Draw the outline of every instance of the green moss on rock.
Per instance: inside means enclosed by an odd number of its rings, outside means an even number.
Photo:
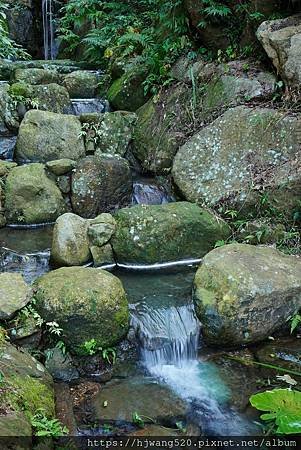
[[[129,323],[129,311],[125,292],[119,279],[110,273],[96,269],[71,267],[56,270],[39,278],[35,283],[37,304],[37,308],[45,320],[56,320],[63,329],[64,339],[69,349],[75,353],[79,352],[85,342],[95,338],[97,345],[105,348],[116,344],[127,334]]]

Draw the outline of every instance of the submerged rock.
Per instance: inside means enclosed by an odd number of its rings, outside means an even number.
[[[285,324],[289,318],[301,308],[301,262],[295,257],[285,255],[275,249],[267,247],[259,247],[243,244],[230,244],[216,249],[206,255],[195,277],[194,300],[197,314],[202,325],[202,332],[207,343],[217,346],[237,346],[249,344],[265,339]]]
[[[121,282],[116,276],[102,270],[90,268],[69,267],[55,270],[39,278],[34,285],[36,291],[37,309],[45,320],[53,321],[54,316],[59,326],[63,329],[64,339],[70,351],[80,354],[84,352],[84,344],[94,339],[96,346],[105,348],[116,344],[127,334],[129,323],[129,313],[126,295]]]
[[[269,203],[288,216],[298,203],[301,193],[301,188],[299,147],[300,116],[288,115],[277,110],[258,108],[252,109],[245,106],[241,106],[229,110],[219,118],[196,134],[180,148],[174,160],[172,172],[174,181],[186,199],[193,202],[215,205],[227,201],[231,206],[246,210],[258,203],[261,191],[265,189],[269,194]]]
[[[97,90],[99,79],[99,75],[95,72],[90,71],[86,70],[77,70],[65,76],[63,82],[64,87],[67,89],[71,98],[93,98],[97,96]]]
[[[301,340],[294,338],[290,338],[286,339],[278,339],[272,342],[270,342],[255,350],[255,354],[258,361],[262,363],[274,365],[289,370],[300,371],[301,365]]]
[[[92,218],[103,212],[108,212],[119,208],[130,203],[132,192],[132,178],[129,164],[125,159],[117,155],[103,154],[99,154],[84,158],[78,164],[72,176],[72,192],[71,199],[74,212],[85,218]]]
[[[93,405],[97,419],[106,420],[121,420],[129,422],[133,422],[133,414],[136,412],[148,421],[148,418],[165,422],[167,421],[174,426],[177,419],[185,417],[187,408],[185,402],[178,397],[170,390],[165,386],[159,384],[155,381],[136,376],[125,380],[114,380],[106,384],[93,399]],[[106,400],[107,406],[103,407]]]
[[[66,211],[66,207],[60,191],[53,180],[48,178],[45,171],[44,165],[35,163],[27,165],[15,167],[11,169],[7,177],[5,187],[5,207],[7,220],[9,223],[30,224],[53,222],[59,216]]]
[[[69,115],[63,115],[45,111],[31,110],[26,113],[21,125],[16,145],[15,156],[18,161],[43,162],[65,158],[77,160],[85,156],[85,149],[83,140],[81,136],[81,125],[79,121],[76,117]]]
[[[56,266],[79,266],[85,264],[91,259],[91,255],[89,247],[89,241],[87,233],[89,224],[86,220],[72,213],[65,213],[57,219],[54,227],[51,251],[51,261]]]
[[[168,204],[147,206],[139,205],[119,210],[114,216],[117,222],[117,230],[111,241],[118,263],[149,264],[196,258],[200,258],[213,248],[216,240],[225,239],[230,235],[230,229],[224,221],[208,211],[188,202],[177,202]]]
[[[31,299],[31,290],[29,286],[25,283],[21,274],[9,273],[0,273],[0,320],[6,320],[12,318],[16,312],[25,306]]]
[[[271,60],[278,72],[288,85],[289,85],[298,89],[300,87],[301,79],[301,14],[300,14],[286,18],[262,22],[257,31],[257,36]]]

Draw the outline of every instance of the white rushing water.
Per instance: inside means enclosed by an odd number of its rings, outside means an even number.
[[[143,302],[132,306],[132,324],[135,329],[141,345],[141,358],[144,365],[150,374],[160,381],[168,385],[175,393],[188,402],[193,410],[194,419],[207,434],[224,436],[249,434],[248,425],[238,414],[227,406],[229,391],[219,376],[215,366],[207,362],[198,360],[198,348],[200,328],[199,323],[194,313],[193,303],[177,306],[170,306],[166,308],[154,308]]]

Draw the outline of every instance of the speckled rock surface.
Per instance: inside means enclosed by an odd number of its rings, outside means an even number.
[[[72,176],[72,193],[71,198],[73,210],[76,214],[86,218],[91,218],[95,217],[102,212],[108,212],[114,210],[130,203],[132,191],[132,179],[129,164],[125,159],[117,155],[103,154],[101,153],[94,156],[90,156],[83,159],[79,162]]]
[[[16,70],[14,76],[15,81],[19,82],[23,82],[34,85],[46,84],[55,83],[60,83],[60,75],[57,71],[52,69],[36,68],[21,68]]]
[[[91,254],[89,248],[89,241],[87,233],[89,224],[88,221],[72,213],[66,213],[59,217],[56,221],[53,232],[51,252],[51,257],[52,263],[56,266],[79,266],[88,262],[91,258]]]
[[[78,70],[66,75],[64,78],[63,83],[64,86],[67,90],[71,98],[93,98],[97,96],[98,76],[96,72],[94,72],[83,70]]]
[[[119,210],[114,216],[117,222],[117,230],[111,240],[112,247],[118,263],[149,264],[167,262],[201,257],[214,247],[215,241],[226,238],[231,234],[228,225],[222,220],[206,210],[187,202],[178,202],[170,204],[146,206],[140,205]]]
[[[265,339],[286,323],[289,318],[301,308],[301,263],[298,258],[286,255],[272,248],[266,247],[259,247],[243,244],[231,244],[215,249],[206,255],[196,274],[194,284],[194,300],[197,315],[202,325],[202,331],[205,341],[209,344],[217,346],[238,346],[253,343]]]
[[[81,126],[80,122],[76,117],[69,115],[58,114],[46,111],[30,110],[26,114],[21,124],[16,146],[15,156],[18,161],[43,162],[65,158],[76,160],[85,156],[85,149],[83,140],[80,136],[81,130]]]
[[[296,88],[300,88],[301,78],[301,14],[300,14],[286,18],[263,22],[259,27],[257,31],[257,36],[278,72],[287,84]]]
[[[116,276],[102,270],[90,268],[70,267],[55,270],[41,277],[35,282],[37,305],[37,309],[46,320],[52,320],[54,316],[57,322],[63,330],[64,339],[70,351],[80,353],[85,342],[94,338],[98,346],[104,347],[113,346],[125,336],[128,330],[129,318],[129,313],[126,295],[121,282]]]
[[[29,286],[25,283],[21,274],[13,273],[0,273],[0,319],[5,320],[9,319],[19,310],[25,306],[31,299],[31,290]]]
[[[270,201],[276,200],[274,206],[289,214],[296,205],[301,194],[300,142],[301,122],[301,115],[287,115],[287,113],[270,109],[255,109],[241,106],[229,110],[219,118],[196,134],[185,144],[180,148],[175,158],[172,171],[174,181],[186,199],[190,201],[215,205],[222,201],[228,200],[234,206],[245,207],[257,203],[259,191],[264,188],[268,188]]]

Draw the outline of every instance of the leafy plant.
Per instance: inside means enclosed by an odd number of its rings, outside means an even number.
[[[301,315],[299,314],[295,314],[291,319],[291,324],[290,333],[293,334],[293,332],[297,329],[300,324],[301,326]]]
[[[92,356],[100,352],[103,359],[103,360],[112,365],[115,363],[116,359],[116,351],[112,348],[106,348],[104,349],[98,345],[97,341],[93,338],[88,341],[85,341],[82,345],[81,349],[83,354],[86,355]]]
[[[49,419],[45,414],[45,410],[39,409],[35,415],[31,417],[31,424],[35,431],[34,434],[41,437],[59,437],[68,434],[68,430],[66,426],[63,426],[59,420],[55,419]]]
[[[250,401],[251,405],[260,411],[266,412],[260,416],[262,420],[273,423],[275,427],[276,432],[282,434],[297,434],[301,433],[301,392],[289,389],[274,389],[274,390],[262,392],[251,396]]]

